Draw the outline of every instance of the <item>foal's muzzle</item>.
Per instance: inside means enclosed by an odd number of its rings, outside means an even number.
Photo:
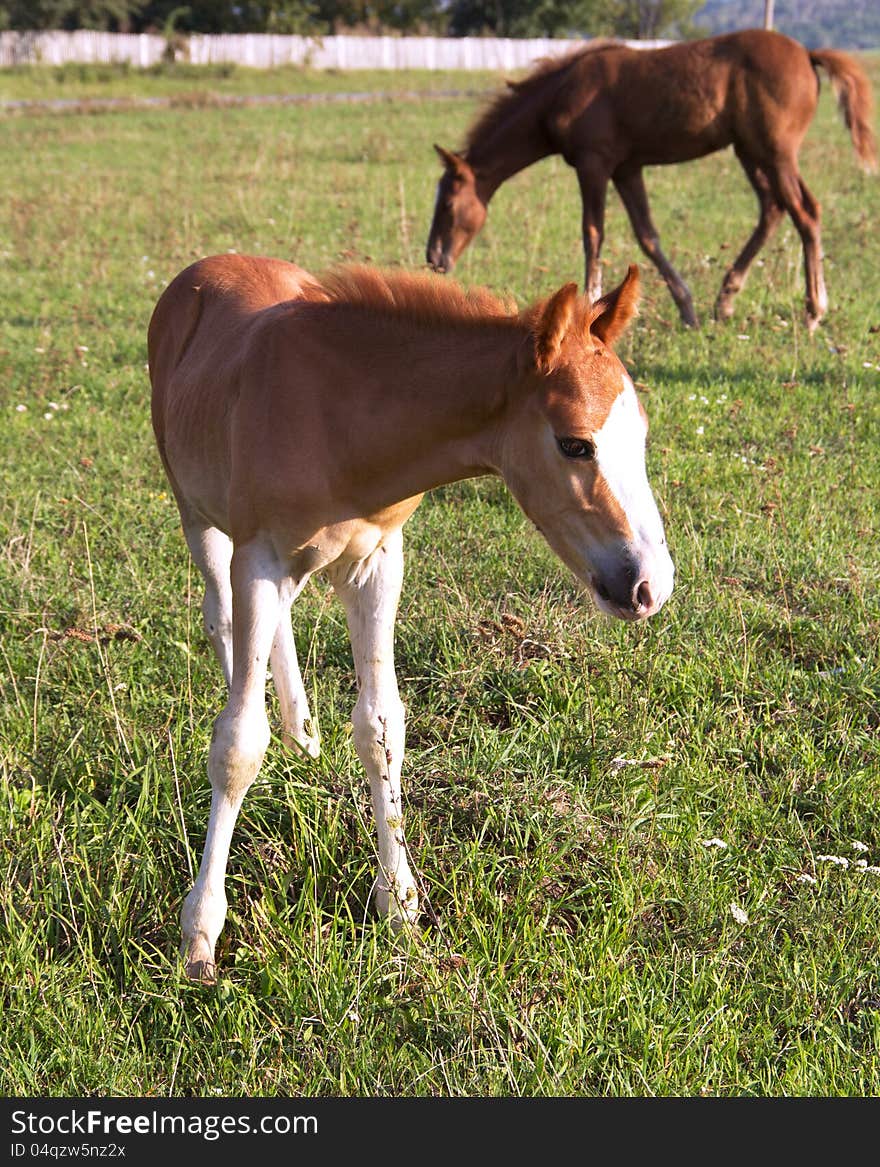
[[[592,575],[590,581],[598,606],[609,615],[628,621],[639,621],[654,615],[668,599],[672,589],[672,571],[671,560],[651,570],[646,570],[643,564],[631,563],[619,571]]]

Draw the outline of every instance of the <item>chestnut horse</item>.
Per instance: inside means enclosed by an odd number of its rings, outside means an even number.
[[[226,917],[225,872],[235,820],[271,739],[264,698],[268,664],[279,698],[284,741],[316,756],[318,747],[290,626],[290,605],[313,573],[324,572],[345,606],[359,690],[352,717],[356,749],[370,781],[378,843],[377,905],[397,927],[416,920],[419,904],[403,836],[400,777],[404,746],[404,715],[393,667],[393,631],[403,571],[401,527],[430,488],[476,475],[499,474],[557,554],[589,589],[601,611],[624,620],[639,621],[658,611],[672,589],[673,568],[645,468],[646,419],[634,387],[612,346],[635,312],[640,288],[635,266],[615,292],[592,304],[571,284],[519,314],[483,289],[467,294],[450,280],[358,267],[340,269],[319,280],[286,261],[226,254],[200,260],[175,278],[155,305],[148,338],[154,432],[192,556],[205,579],[204,622],[228,685],[228,699],[215,724],[207,763],[213,794],[203,860],[182,912],[182,954],[190,978],[213,980],[215,943]]]
[[[749,30],[650,50],[634,49],[616,42],[594,42],[563,57],[542,62],[529,75],[496,98],[469,129],[465,149],[459,154],[434,146],[444,165],[427,247],[427,262],[438,271],[451,271],[459,255],[483,225],[491,196],[506,179],[546,156],[558,153],[576,170],[580,187],[587,291],[594,300],[601,294],[600,258],[607,186],[612,181],[623,203],[640,246],[662,275],[686,325],[696,326],[697,319],[688,287],[663,253],[651,216],[642,171],[645,166],[684,163],[731,145],[758,197],[760,212],[756,228],[725,275],[714,309],[718,318],[729,318],[752,263],[787,211],[801,238],[805,265],[807,323],[812,332],[828,307],[822,268],[819,205],[799,175],[797,152],[818,105],[818,66],[829,73],[857,154],[867,170],[876,167],[876,144],[870,127],[872,95],[866,76],[853,58],[833,50],[809,51],[795,41],[773,31]]]

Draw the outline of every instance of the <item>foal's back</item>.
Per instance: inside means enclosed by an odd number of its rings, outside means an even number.
[[[576,156],[579,150],[597,148],[635,166],[675,163],[697,158],[733,143],[759,158],[783,147],[796,150],[816,110],[819,86],[808,52],[798,43],[778,33],[762,30],[750,30],[646,51],[614,43],[576,54],[557,92],[548,120],[553,131],[563,139],[563,154]]]
[[[233,442],[231,436],[236,406],[242,387],[242,373],[256,328],[273,306],[296,300],[324,297],[311,274],[286,261],[228,254],[201,259],[179,274],[170,284],[156,305],[148,330],[149,367],[152,384],[152,420],[159,451],[179,503],[185,502],[222,530],[228,530],[228,497],[232,475]]]

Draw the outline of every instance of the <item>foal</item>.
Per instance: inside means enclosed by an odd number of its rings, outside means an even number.
[[[228,685],[228,701],[216,721],[207,763],[213,794],[204,853],[197,879],[182,908],[182,954],[191,979],[215,978],[215,944],[227,914],[224,881],[233,828],[245,793],[256,777],[271,736],[264,703],[268,665],[278,693],[284,740],[315,756],[318,749],[290,626],[290,605],[313,573],[324,572],[345,606],[359,690],[352,717],[355,746],[370,781],[378,843],[377,905],[397,926],[416,920],[419,904],[403,837],[400,779],[404,747],[404,716],[393,664],[393,631],[403,572],[401,528],[428,489],[483,473],[500,475],[554,550],[591,592],[600,609],[623,620],[641,620],[658,611],[672,589],[673,568],[645,470],[646,419],[633,384],[611,348],[635,312],[640,287],[635,266],[616,290],[592,305],[571,283],[520,314],[482,290],[466,294],[450,280],[354,267],[317,279],[288,262],[229,254],[202,259],[178,275],[161,296],[151,319],[148,338],[154,432],[190,551],[205,580],[204,621]]]
[[[876,166],[876,145],[870,125],[872,96],[868,79],[854,58],[833,50],[810,50],[777,33],[759,28],[646,51],[600,40],[560,58],[547,60],[497,98],[472,125],[462,154],[435,147],[444,165],[427,246],[427,262],[439,271],[451,271],[459,255],[485,222],[489,200],[504,181],[544,157],[559,153],[576,171],[580,187],[586,289],[594,299],[601,294],[600,256],[608,182],[614,183],[640,246],[662,275],[686,325],[696,325],[697,319],[688,287],[663,252],[651,215],[642,173],[645,166],[685,163],[732,145],[760,204],[758,224],[725,276],[714,308],[718,318],[728,318],[757,253],[788,213],[802,241],[806,287],[807,322],[812,332],[828,308],[822,266],[819,205],[800,176],[796,155],[816,111],[819,89],[816,70],[821,67],[831,78],[858,157],[868,170]]]

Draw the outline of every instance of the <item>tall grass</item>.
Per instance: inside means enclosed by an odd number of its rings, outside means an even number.
[[[878,521],[880,289],[874,229],[880,212],[878,182],[861,174],[827,92],[802,153],[803,175],[822,203],[830,315],[812,340],[804,332],[800,243],[787,223],[763,254],[728,326],[707,318],[724,267],[754,225],[754,200],[732,154],[650,173],[648,183],[665,247],[690,283],[705,321],[698,333],[681,329],[665,287],[645,265],[643,312],[620,349],[651,415],[649,467],[677,567],[677,590],[662,614],[643,628],[613,626],[598,617],[496,480],[482,479],[434,491],[407,526],[407,575],[398,628],[398,674],[409,717],[404,781],[410,848],[429,902],[421,936],[393,937],[368,906],[374,859],[367,793],[348,728],[355,684],[341,608],[319,581],[295,604],[295,630],[325,753],[309,764],[273,743],[234,837],[217,989],[183,984],[176,955],[179,909],[203,843],[209,796],[204,763],[223,684],[200,627],[200,596],[152,441],[145,362],[145,325],[162,286],[195,256],[230,249],[289,257],[315,271],[341,259],[421,265],[438,170],[431,142],[460,146],[475,99],[283,108],[132,110],[86,117],[29,112],[0,120],[0,427],[0,775],[4,821],[0,874],[0,1091],[5,1094],[598,1095],[870,1095],[880,1091],[877,949],[880,837]],[[583,273],[574,174],[552,158],[503,186],[457,274],[526,302]],[[610,204],[605,255],[608,286],[639,256],[620,207]]]

